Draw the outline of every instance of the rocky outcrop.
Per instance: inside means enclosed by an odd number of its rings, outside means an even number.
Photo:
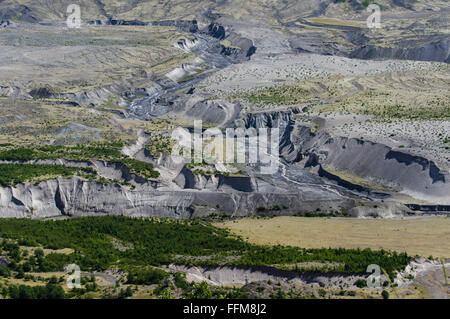
[[[92,25],[109,25],[132,26],[146,26],[150,25],[157,26],[165,26],[167,27],[172,26],[177,28],[183,31],[194,33],[198,31],[198,26],[196,20],[168,20],[148,22],[138,20],[134,19],[135,20],[114,19],[109,17],[105,20],[92,20],[87,22],[87,24]]]
[[[40,99],[49,98],[53,97],[54,93],[52,89],[50,88],[44,87],[40,87],[42,88],[36,88],[31,90],[29,93],[33,98]]]
[[[221,41],[226,40],[228,43],[228,45],[223,44],[226,42],[221,42],[220,47],[220,54],[232,58],[235,62],[239,62],[247,60],[256,52],[256,48],[254,45],[252,40],[241,36],[237,33],[232,31],[227,31],[225,27],[213,21],[206,29],[201,32],[213,38],[217,39]]]
[[[363,59],[389,59],[412,60],[423,61],[450,62],[450,40],[446,39],[436,41],[424,44],[413,44],[390,47],[385,47],[367,44],[370,40],[364,33],[356,29],[355,31],[344,33],[348,40],[354,44],[354,47],[348,46],[343,46],[338,43],[328,43],[323,39],[318,38],[310,34],[306,34],[289,39],[290,46],[295,52],[302,53],[315,53],[325,55],[330,55],[345,56],[350,58]]]
[[[6,259],[7,258],[1,257],[0,260],[0,267],[7,267],[9,263],[8,262]]]
[[[179,29],[183,31],[194,33],[198,32],[198,25],[197,20],[175,20],[177,21],[171,20],[166,20],[164,21],[156,21],[152,22],[152,25],[167,26],[174,26]]]
[[[375,206],[359,206],[352,208],[349,212],[351,216],[359,218],[392,218],[402,216],[413,215],[412,211],[406,206],[398,203],[392,202],[384,202],[386,203],[377,204],[375,208]]]
[[[69,167],[86,167],[94,169],[98,175],[106,179],[130,184],[137,188],[152,189],[157,189],[157,183],[146,179],[138,175],[131,173],[127,166],[125,164],[114,162],[109,162],[97,160],[89,161],[77,161],[61,159],[54,160],[50,159],[48,160],[17,161],[0,161],[0,163],[18,163],[29,164],[52,165],[63,165]]]
[[[26,98],[31,98],[31,96],[25,90],[18,87],[13,86],[13,87],[0,86],[0,96],[10,97],[21,98],[28,99]]]
[[[330,208],[338,210],[344,207],[348,208],[353,205],[353,201],[344,199],[326,201],[316,197],[314,193],[306,191],[289,194],[272,194],[239,192],[197,191],[159,191],[147,185],[133,190],[115,183],[106,184],[90,181],[85,181],[77,177],[67,179],[57,179],[35,184],[20,184],[13,187],[6,187],[0,188],[0,218],[41,218],[63,216],[81,216],[105,214],[112,215],[141,216],[156,216],[178,218],[192,218],[200,207],[209,207],[215,209],[213,211],[231,215],[247,216],[251,212],[256,212],[258,207],[288,206],[292,212],[277,212],[281,214],[293,214],[299,211],[309,211],[319,208],[326,209]],[[225,182],[229,187],[229,180]]]
[[[234,32],[229,32],[225,39],[231,44],[228,46],[221,44],[221,54],[227,56],[233,57],[237,61],[243,61],[247,60],[255,53],[257,48],[254,46],[253,41],[247,38],[243,37],[238,34]]]
[[[294,128],[295,121],[292,118],[292,112],[286,111],[277,111],[273,112],[269,112],[249,113],[244,116],[245,129],[254,128],[258,129],[261,128],[269,128],[267,129],[275,128],[279,129],[280,140],[280,154],[284,157],[291,160],[299,159],[297,157],[302,155],[295,151],[295,146],[291,140],[291,135]]]
[[[384,198],[389,197],[389,195],[387,194],[372,191],[370,188],[359,185],[345,180],[336,175],[329,172],[320,165],[318,163],[316,164],[311,164],[310,161],[307,165],[315,166],[318,165],[318,169],[317,174],[321,177],[323,177],[330,181],[333,181],[338,185],[350,190],[356,191],[359,193],[363,193],[369,195],[373,197]],[[312,158],[317,158],[313,156]]]
[[[39,21],[33,14],[32,10],[28,7],[24,5],[11,5],[13,6],[8,6],[0,8],[0,20],[10,20],[15,19],[22,22],[33,23],[35,23]]]
[[[365,279],[364,275],[344,274],[334,273],[326,274],[307,272],[301,272],[282,270],[273,267],[261,266],[234,266],[212,267],[190,267],[178,265],[169,265],[168,270],[172,272],[185,272],[188,281],[193,282],[198,282],[207,281],[210,285],[221,286],[236,285],[238,284],[243,285],[254,282],[270,281],[275,282],[286,282],[304,284],[315,284],[324,287],[331,287],[344,286],[357,288],[354,285],[357,279]]]
[[[450,205],[428,205],[410,204],[406,204],[406,206],[410,209],[414,211],[428,212],[435,213],[446,213],[450,212]]]
[[[190,118],[201,120],[208,123],[223,123],[227,119],[228,109],[229,109],[226,105],[222,105],[214,101],[210,101],[202,102],[204,101],[199,101],[186,111],[185,115]]]
[[[193,197],[188,194],[181,194],[177,196],[171,194],[156,192],[149,193],[152,189],[130,190],[117,184],[103,184],[96,182],[84,181],[76,177],[71,178],[52,180],[33,185],[27,184],[20,184],[14,187],[0,188],[0,214],[2,218],[8,217],[17,218],[40,218],[60,216],[81,216],[97,214],[140,216],[161,216],[185,218],[190,217],[190,205]]]
[[[243,216],[263,210],[275,215],[289,215],[319,209],[323,211],[346,209],[353,207],[354,201],[317,187],[306,187],[300,190],[283,188],[252,177],[240,176],[209,176],[194,174],[182,164],[172,161],[170,156],[162,156],[156,160],[145,151],[140,151],[135,154],[136,159],[154,163],[160,170],[163,177],[161,181],[151,181],[134,174],[123,164],[100,161],[43,160],[25,161],[20,163],[59,165],[74,167],[89,167],[97,171],[98,175],[109,180],[109,184],[100,183],[95,181],[87,181],[77,177],[66,179],[56,179],[34,184],[19,184],[14,187],[0,187],[0,217],[15,217],[42,218],[60,216],[79,216],[101,214],[118,214],[132,216],[161,216],[177,218],[192,218],[217,213]],[[166,176],[166,170],[171,173],[180,172],[174,177]],[[2,161],[2,163],[18,163],[18,161]],[[271,211],[272,207],[283,207],[283,210],[278,209]],[[173,178],[173,182],[169,182],[168,178]]]
[[[182,164],[173,162],[170,156],[162,156],[156,161],[143,152],[138,152],[135,157],[142,160],[154,162],[165,176],[165,170],[179,172],[172,184],[165,179],[161,181],[150,181],[131,173],[124,164],[100,161],[36,160],[21,163],[48,164],[56,164],[74,167],[89,167],[95,169],[99,175],[111,181],[108,185],[94,181],[88,181],[75,177],[68,179],[56,179],[34,184],[19,184],[14,187],[0,187],[0,217],[33,218],[42,218],[60,216],[79,216],[101,214],[118,214],[130,216],[161,216],[177,218],[192,218],[216,213],[243,216],[263,210],[275,215],[289,215],[319,209],[323,211],[346,209],[353,207],[354,201],[319,188],[309,187],[301,189],[288,189],[268,184],[267,182],[244,176],[209,176],[194,174]],[[271,211],[272,207],[283,207],[283,210],[278,209]],[[17,163],[17,161],[3,161],[3,163]]]
[[[145,26],[149,24],[147,23],[142,21],[136,20],[121,20],[112,19],[108,20],[107,24],[111,25],[115,25],[132,26]]]
[[[352,52],[349,56],[350,58],[369,59],[401,59],[427,61],[434,61],[450,63],[450,40],[439,41],[430,43],[415,47],[379,47],[371,45],[363,46]]]
[[[196,177],[188,168],[184,167],[183,168],[179,174],[174,180],[174,181],[180,188],[185,189],[195,189],[196,185]]]
[[[226,36],[225,28],[223,26],[216,23],[212,23],[208,26],[207,31],[208,35],[212,36],[212,37],[220,40],[224,40]]]
[[[376,184],[385,186],[407,194],[415,198],[445,205],[450,203],[450,177],[448,173],[440,170],[434,162],[422,157],[395,150],[385,145],[359,139],[342,137],[334,137],[322,130],[317,134],[312,134],[309,127],[303,126],[297,126],[294,132],[291,136],[292,142],[297,148],[295,152],[300,152],[305,156],[312,156],[312,162],[319,163],[338,171],[344,171],[363,178]],[[291,154],[290,158],[295,157]]]
[[[414,198],[442,205],[450,205],[450,175],[446,172],[439,169],[433,161],[401,151],[395,150],[385,145],[364,140],[330,135],[328,132],[321,130],[317,133],[312,133],[310,127],[303,124],[297,123],[293,120],[291,112],[278,111],[274,112],[252,113],[244,115],[245,128],[280,128],[280,155],[291,165],[300,161],[306,167],[318,167],[315,173],[347,189],[384,198],[383,194],[373,192],[367,188],[344,180],[329,172],[328,168],[337,171],[347,172],[355,176],[361,177],[377,185],[408,194]]]
[[[183,167],[178,176],[173,180],[181,189],[188,189],[207,190],[229,192],[244,192],[249,193],[255,191],[251,178],[244,176],[224,176],[219,174],[215,175],[194,175],[190,169]]]
[[[174,45],[177,47],[187,52],[191,52],[192,48],[196,46],[199,42],[197,38],[191,39],[187,39],[185,38],[180,40]]]

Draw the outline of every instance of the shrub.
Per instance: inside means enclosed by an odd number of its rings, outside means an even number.
[[[355,285],[359,288],[363,288],[367,286],[367,281],[363,279],[358,279],[355,283]]]
[[[129,284],[148,285],[154,284],[158,284],[164,279],[170,276],[169,275],[169,274],[161,270],[154,268],[149,269],[135,270],[128,273],[127,283]]]

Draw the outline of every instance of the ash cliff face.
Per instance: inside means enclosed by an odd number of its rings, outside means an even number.
[[[96,170],[100,176],[130,184],[126,186],[116,183],[104,184],[93,181],[86,181],[77,177],[52,180],[35,184],[20,184],[13,187],[0,187],[0,207],[1,217],[13,217],[42,218],[60,216],[80,216],[100,214],[117,214],[131,216],[160,216],[178,218],[191,218],[217,213],[239,216],[246,216],[255,212],[288,215],[314,210],[331,211],[354,208],[357,196],[388,199],[390,194],[374,192],[367,188],[341,180],[333,171],[344,171],[366,179],[419,199],[443,205],[449,205],[450,186],[448,174],[440,170],[432,161],[392,149],[384,145],[361,140],[342,137],[334,137],[323,131],[313,134],[309,127],[297,123],[289,112],[247,114],[243,119],[247,128],[280,127],[281,168],[270,180],[247,169],[248,176],[200,175],[183,166],[172,166],[167,158],[159,162],[160,166],[170,168],[175,177],[169,180],[151,181],[130,173],[124,165],[99,161],[88,162],[58,161],[36,161],[32,163],[90,167]],[[140,151],[137,155],[141,160],[152,160]],[[408,211],[404,207],[399,210]]]
[[[300,163],[306,167],[319,167],[323,175],[328,168],[337,171],[346,172],[365,179],[373,181],[374,185],[379,184],[421,200],[433,202],[444,205],[450,205],[450,176],[448,172],[439,169],[435,163],[423,157],[409,154],[379,143],[353,138],[332,135],[326,131],[320,130],[316,133],[311,133],[311,127],[296,123],[293,119],[293,112],[281,112],[246,114],[246,127],[262,128],[280,127],[280,154],[289,163]]]
[[[188,218],[199,217],[213,213],[220,213],[237,216],[244,216],[260,207],[272,207],[276,205],[288,205],[292,211],[308,211],[320,208],[327,209],[331,207],[337,210],[341,208],[350,208],[353,201],[342,198],[334,199],[318,197],[314,192],[305,191],[292,194],[259,193],[234,191],[228,192],[184,190],[172,191],[159,191],[152,188],[142,187],[132,190],[118,184],[102,184],[97,182],[85,181],[73,176],[73,178],[52,180],[33,185],[20,184],[15,187],[0,188],[0,209],[2,218],[41,218],[65,216],[112,215],[139,216],[151,216],[181,218]]]
[[[168,194],[156,192],[152,189],[148,189],[144,187],[139,190],[132,191],[117,184],[103,184],[95,182],[84,181],[76,177],[71,178],[52,180],[33,185],[20,185],[0,189],[0,201],[2,217],[27,218],[40,218],[64,216],[82,216],[98,214],[137,216],[144,216],[189,217],[189,204],[193,199],[188,195],[172,196]]]
[[[125,165],[107,162],[40,161],[34,163],[89,167],[96,170],[98,175],[115,182],[105,184],[76,177],[0,188],[0,217],[22,217],[37,218],[99,214],[120,214],[132,216],[168,216],[178,218],[190,218],[216,213],[243,216],[259,212],[290,215],[319,209],[323,211],[351,209],[358,200],[379,204],[396,193],[406,194],[417,200],[440,205],[450,205],[450,175],[431,160],[402,151],[380,143],[334,135],[323,129],[315,131],[299,119],[306,114],[299,109],[285,109],[281,111],[261,110],[257,113],[254,107],[246,108],[242,100],[234,101],[233,93],[217,96],[215,91],[202,91],[207,78],[232,66],[245,69],[246,64],[257,60],[252,70],[256,77],[259,69],[276,63],[279,56],[295,57],[298,52],[309,53],[302,56],[335,55],[361,59],[404,59],[449,62],[449,36],[438,27],[447,24],[448,8],[437,8],[441,2],[431,1],[434,10],[424,10],[419,1],[387,1],[386,28],[377,33],[357,25],[366,18],[366,8],[358,1],[347,2],[348,6],[340,1],[285,1],[275,10],[251,0],[242,4],[244,13],[251,13],[247,22],[236,18],[232,2],[192,1],[188,9],[177,3],[153,4],[165,10],[152,10],[148,17],[133,17],[134,11],[138,6],[147,7],[146,1],[125,1],[123,6],[104,6],[102,0],[84,4],[85,23],[89,31],[108,32],[150,26],[164,29],[173,43],[162,55],[178,50],[180,54],[195,56],[191,61],[176,55],[159,61],[132,63],[133,58],[123,58],[112,52],[120,45],[110,39],[98,42],[101,52],[87,58],[88,68],[95,67],[97,62],[108,65],[101,60],[104,52],[110,52],[124,67],[111,69],[111,74],[122,74],[122,70],[132,70],[132,77],[71,90],[68,82],[58,90],[45,86],[26,83],[0,84],[0,98],[7,97],[39,103],[52,103],[113,116],[118,128],[123,122],[160,120],[161,116],[175,118],[182,123],[200,119],[217,127],[280,128],[280,170],[271,176],[262,176],[250,165],[239,167],[243,176],[234,176],[198,174],[186,167],[173,165],[166,159],[157,160],[149,157],[142,148],[133,156],[137,159],[151,162],[160,170],[170,172],[159,179],[151,181],[130,172]],[[25,5],[0,4],[0,31],[11,37],[6,43],[11,50],[16,47],[15,34],[22,41],[21,30],[36,29],[24,55],[24,65],[29,67],[29,58],[52,28],[60,28],[67,7],[59,2],[49,14],[40,9],[40,1],[31,0]],[[137,52],[153,45],[157,53],[159,44],[147,44],[146,40],[129,45]],[[269,87],[287,82],[281,74],[266,82]],[[84,43],[86,48],[97,48],[97,38],[86,42],[74,37],[76,43]],[[43,64],[45,76],[52,71],[53,60]],[[374,191],[371,186],[358,184],[363,179],[373,186],[382,186],[382,190]],[[107,102],[116,98],[120,101],[105,112]],[[55,42],[64,53],[69,42]],[[342,172],[356,178],[349,181],[341,176]],[[157,65],[167,63],[167,69],[159,70]],[[0,122],[14,117],[1,115]],[[120,134],[135,134],[125,128]],[[60,131],[63,136],[70,126]],[[249,91],[255,89],[250,82]],[[60,63],[57,70],[65,68]]]

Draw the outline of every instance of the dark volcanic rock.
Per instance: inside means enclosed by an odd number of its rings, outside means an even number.
[[[406,204],[407,207],[414,211],[431,212],[450,212],[450,205],[426,205],[410,204]]]
[[[93,20],[88,22],[88,24],[93,25],[110,25],[133,26],[145,26],[149,25],[160,26],[173,26],[183,31],[190,32],[194,33],[198,31],[198,25],[196,20],[166,20],[160,21],[146,22],[138,20],[133,20],[113,19],[111,18],[105,21],[99,20]]]
[[[427,159],[422,157],[416,156],[406,153],[391,150],[386,154],[385,159],[395,159],[397,162],[405,164],[407,166],[415,164],[421,165],[423,171],[428,170],[430,178],[431,178],[433,183],[440,181],[445,183],[445,176],[441,173],[439,169],[434,162],[430,161]]]
[[[297,126],[291,136],[292,143],[297,147],[295,151],[305,154],[315,154],[312,162],[321,164],[325,167],[331,167],[335,170],[349,172],[357,176],[377,180],[394,189],[402,190],[416,198],[433,201],[439,204],[448,204],[450,191],[449,174],[437,167],[434,162],[422,157],[409,154],[405,152],[396,151],[385,145],[359,139],[342,137],[333,137],[324,131],[317,134],[311,134],[309,127]]]
[[[32,89],[29,93],[33,98],[48,98],[52,97],[54,93],[50,88],[43,87],[41,88]]]
[[[0,258],[0,267],[7,267],[9,263],[8,262],[5,258]]]
[[[225,39],[226,34],[225,33],[225,28],[222,26],[216,23],[211,23],[208,27],[208,34],[213,37],[221,40]]]
[[[259,113],[247,113],[245,120],[245,129],[254,128],[258,129],[261,128],[278,128],[280,135],[280,154],[286,154],[292,153],[293,149],[293,145],[291,139],[291,133],[293,129],[294,121],[293,121],[291,112],[279,111],[281,112]]]
[[[215,103],[198,102],[190,109],[186,113],[186,115],[193,118],[197,118],[209,123],[221,123],[227,118],[227,113],[226,109],[219,104]]]
[[[111,19],[108,24],[112,25],[116,25],[133,26],[144,26],[148,25],[148,23],[136,20],[115,20]]]
[[[350,58],[371,59],[406,59],[410,60],[433,61],[450,63],[450,40],[444,40],[430,43],[417,47],[405,47],[387,48],[374,46],[370,45],[359,48],[350,54]]]
[[[195,185],[195,177],[192,172],[188,168],[184,167],[183,168],[180,172],[180,173],[174,180],[175,183],[179,186],[184,189],[194,189]]]
[[[39,22],[39,20],[33,16],[31,11],[27,6],[23,5],[16,5],[14,6],[8,6],[4,8],[0,8],[0,20],[10,20],[15,19],[23,22],[34,23]]]
[[[413,9],[412,4],[416,2],[416,0],[393,0],[393,3],[398,6],[408,9]]]
[[[225,187],[229,188],[233,190],[244,192],[253,192],[254,190],[253,185],[252,187],[251,179],[248,177],[235,177],[219,176],[219,184],[221,188]]]
[[[165,20],[163,21],[158,21],[152,22],[152,25],[163,26],[173,26],[181,30],[193,33],[196,33],[198,30],[198,25],[197,20],[176,20],[178,21],[172,20]]]

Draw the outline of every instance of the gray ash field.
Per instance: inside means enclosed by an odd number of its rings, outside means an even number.
[[[44,286],[46,276],[64,276],[61,260],[81,262],[77,243],[54,247],[40,238],[22,238],[14,232],[13,220],[39,224],[39,220],[105,218],[109,215],[159,220],[163,223],[194,223],[216,228],[210,222],[237,221],[250,226],[255,218],[282,218],[383,219],[397,222],[420,219],[424,225],[400,231],[418,231],[423,238],[434,233],[429,221],[437,219],[447,226],[450,206],[450,7],[447,1],[358,1],[279,1],[275,0],[221,1],[200,0],[192,1],[79,1],[81,27],[72,29],[67,22],[69,1],[0,0],[0,218],[6,221],[0,224],[0,270],[3,262],[10,271],[8,278],[0,273],[0,284],[6,288],[5,299],[14,297],[8,287],[26,284],[23,274],[34,277],[33,286]],[[103,286],[75,294],[65,291],[68,297],[163,297],[167,293],[176,298],[193,297],[204,281],[214,298],[224,293],[224,286],[236,285],[226,296],[259,298],[276,297],[381,297],[381,290],[371,290],[354,284],[367,274],[343,272],[342,260],[273,260],[264,264],[247,256],[185,255],[175,249],[165,261],[133,260],[137,243],[107,232],[101,239],[118,252],[100,269],[82,269],[95,277],[116,279],[119,290],[106,279]],[[448,297],[448,285],[436,284],[450,254],[448,232],[443,231],[442,248],[428,252],[446,252],[441,256],[428,256],[426,247],[413,246],[422,254],[411,258],[391,273],[400,297]],[[18,246],[20,252],[42,248],[59,261],[54,268],[19,267],[7,243]],[[183,156],[173,156],[173,148],[182,145],[173,135],[181,129],[200,141],[200,149],[186,151]],[[276,132],[276,153],[260,153],[261,142],[245,141],[245,136],[263,132]],[[210,155],[223,147],[246,151],[244,160],[224,162]],[[368,27],[369,5],[380,7],[380,28]],[[359,247],[402,251],[385,241],[369,245],[364,240]],[[291,231],[283,243],[302,243],[301,235]],[[128,289],[139,278],[158,277],[159,282],[142,281],[132,293]],[[245,132],[242,140],[226,137],[229,129]],[[188,286],[177,287],[178,273],[184,274]],[[436,283],[424,285],[423,277],[430,275]],[[258,152],[260,161],[252,162],[249,158]],[[268,282],[281,281],[277,291]],[[385,286],[393,298],[395,287]],[[277,164],[268,174],[267,163]],[[194,125],[202,121],[200,132]],[[274,240],[263,245],[277,245]],[[127,256],[125,264],[118,262]]]

